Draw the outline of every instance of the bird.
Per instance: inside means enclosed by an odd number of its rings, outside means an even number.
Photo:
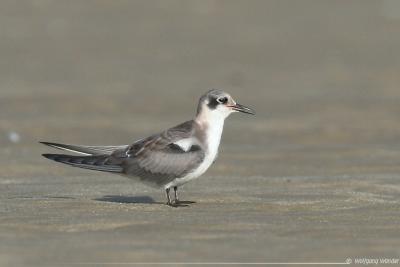
[[[139,140],[130,145],[108,146],[98,146],[76,145],[47,142],[39,142],[45,145],[58,149],[79,154],[80,155],[56,154],[41,154],[46,158],[61,163],[80,168],[118,174],[157,188],[163,188],[165,192],[168,206],[179,206],[178,188],[184,184],[204,174],[215,161],[217,157],[225,120],[231,113],[238,112],[255,115],[255,110],[238,103],[227,93],[218,89],[212,89],[200,97],[195,118],[161,132]],[[171,202],[170,193],[171,187],[174,191],[174,198]]]

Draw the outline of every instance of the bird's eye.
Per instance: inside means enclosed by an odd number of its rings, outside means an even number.
[[[226,104],[228,100],[228,98],[226,97],[220,97],[222,98],[218,98],[217,101],[222,104]]]

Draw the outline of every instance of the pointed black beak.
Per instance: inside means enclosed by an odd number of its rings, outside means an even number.
[[[236,103],[236,105],[230,106],[233,110],[244,113],[248,114],[255,115],[255,111],[252,109],[243,105]]]

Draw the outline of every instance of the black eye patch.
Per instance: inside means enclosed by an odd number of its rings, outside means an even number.
[[[216,98],[211,98],[210,96],[208,106],[211,110],[217,109],[216,108],[219,103]]]
[[[222,98],[218,98],[217,101],[222,104],[226,104],[228,100],[228,98],[226,97],[220,97]]]

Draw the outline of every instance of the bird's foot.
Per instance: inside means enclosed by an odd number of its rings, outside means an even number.
[[[165,204],[171,207],[186,207],[190,206],[187,204],[183,204],[186,202],[182,202],[178,200],[178,201],[175,200],[171,202],[168,202]]]

